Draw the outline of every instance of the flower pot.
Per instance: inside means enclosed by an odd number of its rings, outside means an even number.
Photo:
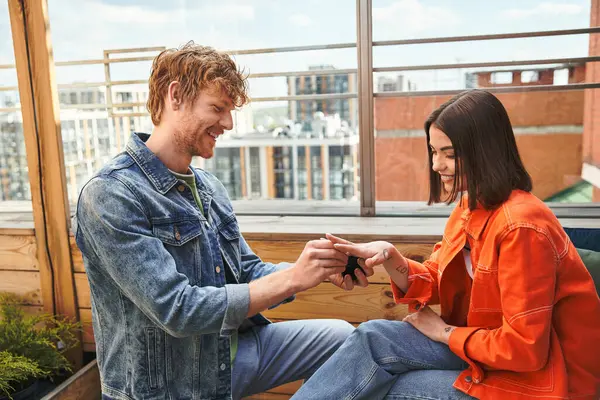
[[[34,381],[29,381],[20,386],[15,393],[11,394],[13,400],[30,400],[38,398],[37,393],[39,385],[39,380],[32,380]],[[0,395],[0,400],[10,400],[10,398]]]

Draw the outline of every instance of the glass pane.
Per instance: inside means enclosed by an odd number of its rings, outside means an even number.
[[[26,152],[21,113],[16,69],[14,67],[14,53],[8,6],[8,2],[0,2],[0,34],[5,38],[0,45],[0,79],[2,83],[0,87],[0,201],[25,201],[29,207],[31,198]]]
[[[70,202],[74,202],[82,186],[97,169],[122,150],[133,131],[151,132],[153,127],[145,107],[148,94],[147,82],[152,59],[162,47],[177,47],[192,39],[220,50],[244,50],[356,42],[356,3],[339,0],[295,2],[227,0],[220,2],[178,2],[171,4],[156,2],[83,2],[72,0],[50,0],[49,4],[59,95]],[[330,146],[347,148],[347,156],[356,161],[358,115],[356,98],[278,100],[284,96],[356,93],[356,74],[357,60],[355,47],[338,49],[236,54],[233,59],[247,74],[275,73],[275,76],[249,77],[250,104],[233,114],[234,127],[218,140],[215,156],[210,160],[194,159],[193,165],[210,170],[224,183],[232,199],[251,200],[276,198],[302,200],[356,200],[358,187],[351,184],[336,190],[328,185],[330,174],[343,174],[349,179],[344,162],[332,164],[328,160]],[[118,62],[90,64],[88,60],[101,60],[105,57]],[[316,171],[311,166],[317,153],[319,158]],[[88,61],[65,66],[61,61]],[[315,180],[317,176],[319,188],[314,190]],[[305,150],[318,147],[318,153]]]
[[[563,85],[587,82],[585,77],[600,76],[587,70],[598,68],[597,63],[574,62],[566,64],[547,64],[414,70],[374,74],[375,92],[411,92],[430,91],[426,93],[403,94],[396,97],[378,97],[374,99],[376,147],[376,198],[380,201],[427,201],[429,190],[427,147],[423,126],[428,114],[452,97],[436,91],[507,86]],[[582,165],[585,161],[599,166],[600,157],[595,158],[593,146],[600,141],[591,116],[597,114],[597,89],[585,94],[583,90],[545,90],[496,94],[510,115],[521,157],[533,179],[533,194],[546,201],[577,202],[600,201],[600,196],[593,197],[593,185],[582,179]],[[590,1],[553,4],[542,1],[518,2],[481,2],[469,0],[455,3],[373,0],[373,40],[383,40],[583,28],[590,27]],[[598,35],[586,34],[548,37],[374,47],[374,67],[410,66],[444,64],[518,61],[558,58],[585,57],[600,47],[590,45],[589,40],[599,41]]]

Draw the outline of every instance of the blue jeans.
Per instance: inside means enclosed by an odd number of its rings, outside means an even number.
[[[383,320],[373,320],[360,325],[337,351],[297,392],[291,399],[345,400],[358,399],[390,399],[465,400],[473,398],[453,388],[453,383],[461,371],[468,365],[452,352],[447,345],[429,339],[409,324],[404,322]]]
[[[232,371],[232,398],[236,399],[265,391],[269,389],[286,383],[309,378],[344,342],[351,334],[355,328],[347,322],[339,320],[297,320],[254,327],[239,336],[238,347]]]

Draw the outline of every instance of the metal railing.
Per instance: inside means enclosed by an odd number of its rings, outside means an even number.
[[[600,56],[594,56],[571,58],[559,58],[419,65],[405,65],[386,67],[373,67],[373,47],[417,45],[426,44],[499,40],[591,34],[600,33],[600,27],[491,34],[376,41],[372,41],[372,0],[356,0],[357,36],[356,42],[315,45],[280,47],[240,50],[226,50],[230,55],[249,55],[345,49],[357,48],[357,68],[266,72],[252,73],[247,76],[251,79],[306,76],[356,74],[358,79],[357,92],[259,97],[252,98],[252,102],[262,102],[349,99],[357,99],[358,104],[360,175],[360,197],[361,215],[375,215],[375,183],[373,98],[442,95],[453,95],[465,89],[449,90],[399,91],[376,93],[373,87],[373,73],[476,68],[489,68],[559,64],[570,65],[600,61]],[[110,66],[114,64],[148,61],[152,61],[156,56],[136,56],[110,57],[118,54],[123,55],[134,53],[156,53],[166,48],[161,46],[152,47],[104,50],[104,58],[68,61],[56,61],[55,67],[90,65],[104,65],[105,81],[68,83],[58,85],[59,89],[94,87],[104,87],[106,91],[106,103],[69,105],[61,105],[62,109],[106,109],[111,117],[116,118],[147,116],[148,112],[136,110],[128,112],[122,108],[146,107],[144,102],[117,103],[113,101],[112,88],[116,86],[147,84],[147,79],[131,80],[112,80]],[[559,85],[486,86],[486,90],[498,93],[576,90],[595,89],[600,88],[600,81]],[[15,86],[0,87],[0,91],[13,91],[19,89]],[[0,112],[18,111],[19,107],[0,108]],[[0,65],[0,69],[15,68],[10,64]]]

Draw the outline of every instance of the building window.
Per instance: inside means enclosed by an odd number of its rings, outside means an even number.
[[[494,84],[509,84],[513,83],[513,73],[510,71],[506,72],[493,72],[491,75],[491,83]]]
[[[553,84],[556,85],[565,85],[569,83],[569,69],[565,68],[563,69],[558,69],[554,71],[553,78]]]
[[[329,146],[329,177],[330,197],[332,200],[351,199],[354,195],[354,170],[351,146]]]
[[[293,176],[292,148],[288,146],[284,147],[274,147],[273,150],[274,172],[275,198],[294,199]]]
[[[250,180],[250,184],[249,197],[254,199],[258,199],[262,197],[261,188],[261,181],[260,158],[260,148],[256,147],[249,148],[250,157],[249,166]]]
[[[539,80],[539,72],[537,71],[522,71],[521,74],[521,82],[524,83],[531,83],[538,82]]]
[[[205,169],[215,175],[225,187],[230,198],[234,200],[242,198],[241,171],[240,156],[240,152],[239,148],[215,148],[215,150],[213,158],[205,160]]]

